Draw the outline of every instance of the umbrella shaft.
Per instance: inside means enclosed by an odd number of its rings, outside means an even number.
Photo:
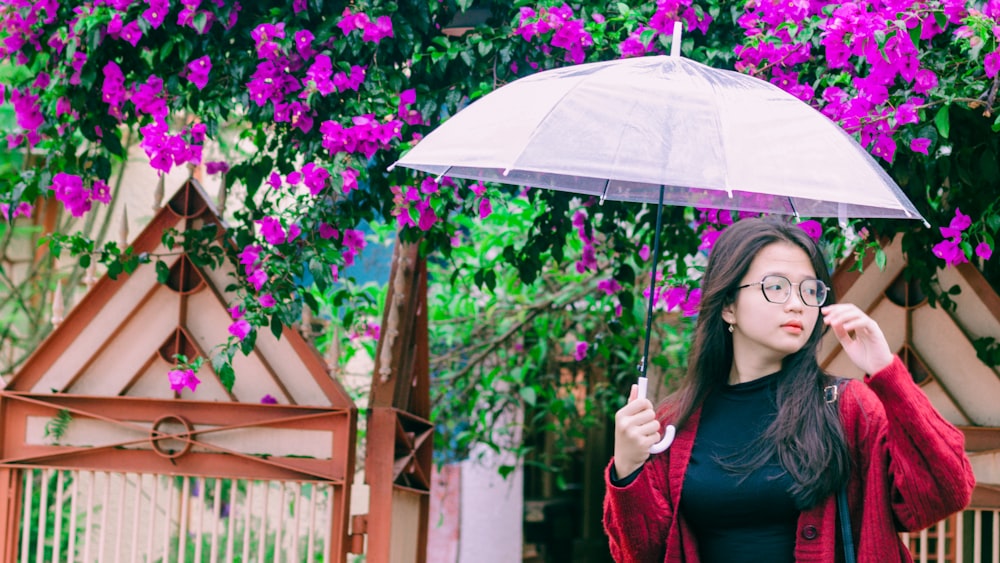
[[[639,367],[641,373],[641,377],[646,377],[648,365],[649,351],[653,311],[654,304],[656,297],[656,276],[660,251],[660,233],[662,222],[662,213],[665,187],[661,184],[660,188],[656,222],[654,234],[654,242],[652,266],[650,277],[650,288],[646,319],[645,334],[645,339],[642,358]]]

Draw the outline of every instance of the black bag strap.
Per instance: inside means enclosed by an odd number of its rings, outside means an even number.
[[[856,563],[855,549],[847,499],[847,482],[843,486],[837,493],[838,514],[844,551],[845,563]],[[824,389],[825,398],[828,403],[836,402],[847,384],[848,379],[844,378],[837,378],[835,385],[829,386]]]

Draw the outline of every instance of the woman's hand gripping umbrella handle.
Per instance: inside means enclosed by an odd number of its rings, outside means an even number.
[[[673,425],[667,425],[664,431],[664,435],[661,440],[649,448],[650,454],[658,454],[667,450],[674,440],[676,430]],[[638,391],[637,398],[644,399],[647,395],[648,379],[644,376],[638,378]]]

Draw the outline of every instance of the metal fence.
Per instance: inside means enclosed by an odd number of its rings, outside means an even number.
[[[147,474],[43,469],[25,469],[18,560],[22,562],[98,562],[103,563],[164,562],[329,562],[333,487],[324,483],[171,476]]]

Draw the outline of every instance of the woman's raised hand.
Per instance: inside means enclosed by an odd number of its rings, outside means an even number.
[[[846,303],[823,306],[824,323],[832,328],[842,347],[854,364],[866,374],[873,375],[890,365],[894,356],[880,327],[874,320],[855,305]]]
[[[650,448],[660,440],[660,425],[656,418],[652,403],[647,398],[638,398],[638,386],[633,384],[631,388],[628,403],[616,412],[615,422],[614,466],[618,478],[624,478],[643,465],[650,455]]]

